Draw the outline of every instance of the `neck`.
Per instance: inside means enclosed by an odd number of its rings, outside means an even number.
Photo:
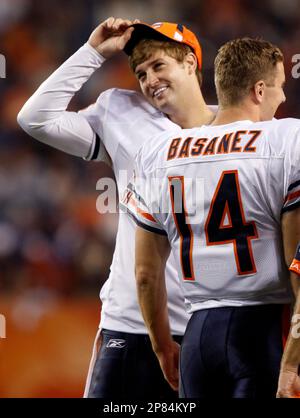
[[[259,112],[258,114],[257,108],[253,106],[249,106],[246,102],[237,106],[222,107],[220,104],[216,117],[211,125],[220,125],[232,123],[241,120],[250,120],[254,122],[260,121]]]
[[[196,127],[205,124],[211,124],[215,116],[215,115],[208,107],[205,103],[201,93],[193,98],[187,97],[187,100],[181,103],[180,109],[173,109],[169,112],[167,112],[167,116],[175,123],[184,129]]]

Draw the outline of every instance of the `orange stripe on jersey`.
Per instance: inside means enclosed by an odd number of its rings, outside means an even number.
[[[141,210],[142,209],[137,208],[137,213],[144,217],[146,219],[152,221],[152,222],[157,223],[153,216],[146,212]]]
[[[292,193],[286,197],[285,201],[284,202],[285,204],[288,200],[289,201],[295,198],[300,196],[300,191],[298,191],[293,193]]]
[[[300,261],[296,259],[294,259],[291,264],[289,268],[289,270],[290,270],[298,274],[299,276],[300,274]]]
[[[157,223],[153,216],[148,213],[144,211],[139,208],[137,203],[133,195],[131,195],[129,199],[129,201],[136,210],[138,214],[139,214],[146,219],[152,221],[152,222]]]

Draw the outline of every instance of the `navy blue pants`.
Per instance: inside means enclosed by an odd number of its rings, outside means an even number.
[[[181,346],[180,365],[180,377],[179,396],[183,398],[211,398],[215,399],[238,398],[274,398],[276,394],[281,358],[283,349],[282,336],[282,305],[262,305],[247,307],[228,307],[200,310],[194,313],[190,320]]]
[[[173,391],[165,379],[161,370],[156,356],[153,351],[149,337],[146,335],[125,333],[106,330],[102,330],[102,342],[97,357],[91,380],[88,397],[95,398],[118,399],[174,399],[178,398],[178,393]],[[173,337],[177,342],[181,343],[182,337]]]

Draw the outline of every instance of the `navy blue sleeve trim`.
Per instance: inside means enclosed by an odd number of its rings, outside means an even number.
[[[138,226],[146,230],[160,235],[167,236],[167,234],[165,231],[158,229],[154,228],[139,221],[131,211],[127,208],[126,209],[128,214],[134,221]]]
[[[135,188],[133,184],[131,183],[130,182],[127,186],[128,189],[132,191],[135,195],[138,201],[140,201],[146,208],[147,206],[143,198],[138,194],[137,193]]]
[[[282,214],[289,211],[293,210],[299,207],[300,207],[300,201],[299,201],[295,203],[290,205],[289,206],[282,209],[281,214]]]
[[[95,160],[98,156],[100,148],[100,141],[101,141],[99,136],[96,133],[95,143],[95,147],[93,153],[91,157],[91,160]]]
[[[291,189],[295,188],[300,185],[300,180],[297,181],[293,183],[288,187],[288,191],[293,190]]]

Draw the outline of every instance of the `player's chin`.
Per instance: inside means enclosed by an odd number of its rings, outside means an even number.
[[[154,106],[161,109],[162,108],[167,106],[170,100],[169,95],[167,91],[163,92],[159,95],[155,97],[152,98],[152,100],[154,104]]]
[[[168,113],[168,109],[170,108],[170,101],[166,98],[161,97],[154,100],[154,106],[162,112],[164,113]]]

